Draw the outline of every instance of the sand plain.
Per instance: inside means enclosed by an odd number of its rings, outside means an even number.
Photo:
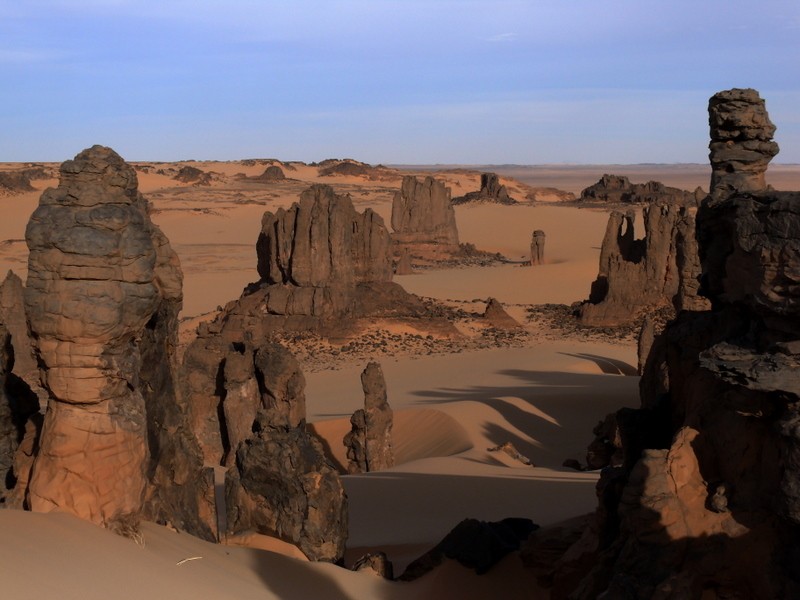
[[[511,206],[485,204],[456,207],[461,241],[507,256],[513,262],[494,266],[439,269],[396,278],[407,290],[473,314],[456,326],[472,342],[414,352],[390,345],[379,353],[397,420],[395,433],[398,461],[391,470],[343,478],[350,501],[349,561],[368,550],[384,549],[399,570],[466,517],[494,520],[509,516],[527,517],[545,527],[594,510],[597,473],[572,471],[561,465],[566,458],[582,460],[594,426],[608,411],[638,404],[635,346],[630,335],[617,338],[556,331],[527,316],[532,305],[571,303],[587,297],[597,264],[609,208],[537,202]],[[4,590],[10,597],[115,598],[163,597],[178,598],[547,598],[514,554],[480,578],[457,564],[448,564],[412,584],[389,583],[377,577],[259,549],[211,545],[148,523],[143,547],[65,515],[0,512],[0,525],[10,543],[0,544],[0,562],[5,565]],[[257,279],[255,245],[263,212],[289,206],[311,182],[323,182],[351,195],[358,210],[371,206],[388,221],[392,195],[405,172],[439,176],[459,195],[477,188],[481,167],[455,168],[408,167],[373,178],[366,176],[320,176],[316,167],[299,163],[283,164],[287,180],[271,184],[250,180],[264,171],[267,161],[137,163],[141,190],[153,205],[153,220],[164,230],[181,259],[185,277],[181,340],[186,344],[198,322],[212,317],[217,307],[238,297],[244,286]],[[349,415],[364,401],[358,376],[370,355],[339,352],[335,361],[307,365],[308,421],[330,447],[333,460],[343,461],[342,437],[349,427]],[[576,193],[605,173],[626,174],[636,183],[654,179],[686,189],[708,185],[708,168],[701,165],[496,167],[513,196],[524,198],[532,186],[555,187]],[[37,191],[0,198],[0,267],[26,277],[25,225],[43,189],[56,180],[35,181]],[[478,315],[489,296],[500,299],[525,330],[511,340],[487,337]],[[800,189],[800,166],[773,165],[767,178],[777,189]],[[546,264],[534,268],[513,263],[527,258],[533,228],[547,233]],[[193,166],[213,174],[210,186],[177,183],[172,177],[181,166]],[[510,440],[536,466],[526,466],[487,449]],[[41,565],[50,565],[47,578],[39,576]]]

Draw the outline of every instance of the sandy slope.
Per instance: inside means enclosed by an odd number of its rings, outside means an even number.
[[[567,340],[551,341],[536,331],[524,347],[381,360],[395,416],[396,467],[383,472],[345,477],[351,524],[348,560],[368,549],[384,548],[400,569],[465,517],[493,520],[522,515],[544,526],[594,509],[596,474],[562,468],[564,458],[582,459],[594,425],[609,411],[636,403],[638,378],[630,376],[636,355],[632,345]],[[478,577],[456,564],[448,564],[413,584],[388,583],[374,576],[258,550],[214,545],[149,524],[145,526],[145,548],[67,516],[0,511],[2,595],[15,598],[190,598],[194,599],[257,598],[542,598],[530,574],[523,572],[517,556],[509,556],[486,576]],[[141,188],[155,207],[154,220],[164,229],[181,259],[185,276],[184,318],[200,316],[237,297],[243,286],[257,278],[254,246],[263,212],[289,205],[310,182],[323,181],[351,194],[358,209],[369,205],[388,218],[392,192],[399,184],[399,177],[379,182],[357,177],[319,177],[314,167],[295,164],[285,175],[298,180],[259,186],[233,177],[239,172],[252,177],[264,171],[264,164],[186,163],[225,176],[206,189],[177,183],[155,165],[140,176]],[[532,229],[545,229],[547,264],[534,268],[515,265],[430,271],[396,279],[409,290],[428,297],[466,301],[496,296],[520,319],[527,304],[568,303],[585,298],[597,270],[599,247],[607,219],[607,211],[540,204],[511,207],[487,205],[457,207],[461,240],[517,260],[527,259]],[[364,402],[359,378],[362,362],[339,369],[307,373],[308,417],[340,465],[345,460],[341,439],[349,427],[349,415]],[[0,199],[0,269],[14,268],[24,279],[26,252],[23,242],[25,224],[38,199],[39,192]],[[554,167],[514,174],[527,183],[578,191],[608,170],[592,167]],[[696,169],[680,166],[658,171],[666,183],[692,189],[699,176]],[[454,171],[441,175],[458,195],[475,188],[478,173]],[[487,449],[509,440],[537,466],[529,467]],[[796,181],[800,168],[781,172],[782,188]],[[249,544],[275,546],[262,538],[249,540]]]

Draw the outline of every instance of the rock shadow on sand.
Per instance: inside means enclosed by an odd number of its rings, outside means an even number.
[[[483,432],[492,443],[499,444],[509,441],[524,455],[529,457],[537,466],[560,468],[565,456],[560,448],[565,440],[575,440],[576,449],[582,448],[590,437],[595,421],[621,405],[636,406],[638,396],[638,377],[611,377],[603,374],[507,369],[496,373],[524,382],[524,385],[492,386],[475,386],[413,391],[412,395],[420,398],[419,404],[440,404],[469,401],[481,403],[498,412],[510,427],[495,424],[487,424]],[[525,439],[516,432],[521,432],[532,439]]]

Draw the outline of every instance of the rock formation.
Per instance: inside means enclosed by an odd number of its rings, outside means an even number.
[[[227,528],[231,535],[250,530],[275,536],[296,545],[312,560],[341,561],[347,533],[347,509],[346,496],[337,472],[326,460],[321,443],[305,429],[305,380],[297,362],[288,350],[276,344],[266,343],[258,347],[238,343],[229,348],[223,365],[223,429],[219,433],[228,445],[232,458],[226,477]]]
[[[314,185],[300,195],[300,201],[287,210],[279,209],[276,213],[266,212],[262,219],[262,231],[257,243],[258,271],[264,283],[271,287],[266,291],[269,313],[284,315],[297,315],[327,318],[342,315],[352,309],[356,288],[359,284],[377,282],[387,283],[391,281],[392,272],[389,251],[389,236],[381,218],[369,208],[360,214],[355,210],[349,197],[335,194],[331,187],[324,185]]]
[[[175,276],[180,296],[180,274],[169,271],[169,247],[148,217],[146,202],[138,192],[135,171],[111,150],[97,145],[62,164],[59,186],[45,191],[27,227],[26,238],[30,251],[25,306],[40,362],[42,381],[50,396],[41,439],[28,488],[31,509],[38,511],[63,510],[104,525],[141,513],[145,490],[148,447],[145,403],[140,382],[141,356],[138,342],[163,299],[174,293]]]
[[[465,567],[472,569],[479,575],[485,573],[493,566],[509,553],[520,549],[520,544],[540,527],[529,519],[521,518],[507,518],[497,522],[489,522],[472,519],[464,519],[432,549],[411,563],[397,580],[412,581],[421,577],[441,564],[446,558],[456,560]]]
[[[16,171],[10,171],[0,172],[0,195],[11,195],[34,191],[31,181],[30,175],[24,170],[18,170]]]
[[[617,211],[611,213],[601,249],[599,274],[592,286],[589,300],[581,305],[578,312],[580,321],[585,325],[598,326],[614,326],[634,322],[643,311],[672,305],[680,309],[700,310],[707,304],[698,294],[699,261],[693,234],[695,227],[695,208],[674,205],[656,204],[643,207],[643,215],[645,234],[642,239],[635,239],[634,228],[635,213],[631,210],[624,214]]]
[[[196,186],[206,186],[210,185],[212,181],[212,174],[191,166],[183,166],[173,178],[174,179],[183,183],[191,183]]]
[[[522,326],[516,320],[507,313],[501,303],[494,298],[489,298],[483,316],[486,321],[493,327],[500,329],[518,329]]]
[[[393,201],[391,222],[393,230],[392,239],[395,254],[400,256],[406,251],[415,256],[439,258],[457,254],[459,250],[459,241],[454,210],[451,203],[450,190],[440,181],[428,176],[421,183],[415,176],[404,176],[400,191],[395,193]]]
[[[348,473],[359,473],[383,470],[394,466],[394,456],[391,436],[393,420],[393,412],[388,403],[385,380],[379,362],[370,362],[362,373],[361,378],[364,395],[364,408],[356,411],[351,418],[351,430],[343,439],[349,461]]]
[[[678,188],[670,187],[656,181],[650,181],[644,184],[633,184],[627,177],[623,176],[604,174],[598,182],[582,190],[579,201],[598,201],[610,203],[635,203],[639,204],[662,203],[689,205],[694,205],[706,195],[699,188],[694,192],[685,191]]]
[[[515,204],[517,201],[510,197],[505,185],[500,184],[498,176],[494,173],[483,173],[481,176],[481,187],[479,191],[475,192],[470,192],[463,196],[452,199],[452,204],[460,204],[472,202],[491,202],[503,204]]]
[[[732,90],[715,95],[709,103],[713,161],[718,141],[727,140],[727,155],[747,158],[730,162],[724,176],[715,172],[711,196],[703,202],[697,216],[697,237],[702,268],[701,291],[711,302],[711,310],[681,313],[654,342],[643,376],[641,410],[617,413],[625,459],[622,466],[604,471],[600,484],[598,564],[570,597],[687,598],[787,598],[800,596],[800,584],[793,558],[800,548],[800,442],[797,431],[800,390],[800,192],[778,192],[756,188],[763,179],[764,158],[775,154],[776,146],[770,141],[772,126],[755,91]],[[651,387],[654,378],[667,382],[661,393]],[[648,373],[663,368],[667,378],[647,377]],[[747,133],[742,138],[720,127]],[[753,156],[754,148],[763,151],[759,160]]]
[[[778,144],[772,140],[775,128],[769,118],[763,101],[755,89],[732,89],[717,93],[709,100],[710,160],[712,168],[711,192],[714,197],[724,197],[735,191],[744,193],[760,191],[766,189],[765,174],[768,163],[778,152]]]
[[[283,171],[278,165],[272,165],[267,167],[263,173],[258,179],[265,182],[269,182],[282,181],[286,179],[285,175]]]
[[[411,275],[415,272],[412,264],[410,254],[408,249],[404,249],[400,255],[395,268],[395,275]]]
[[[531,264],[532,266],[544,264],[544,252],[546,236],[544,231],[540,230],[536,230],[532,233],[531,246]]]

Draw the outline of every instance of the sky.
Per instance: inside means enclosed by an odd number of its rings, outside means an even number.
[[[127,160],[238,159],[260,157],[310,161],[348,157],[374,164],[550,164],[705,163],[708,155],[707,101],[714,92],[735,87],[754,87],[765,97],[781,151],[775,162],[800,163],[800,2],[793,0],[415,0],[0,0],[0,161],[61,161],[96,143],[111,146]]]

